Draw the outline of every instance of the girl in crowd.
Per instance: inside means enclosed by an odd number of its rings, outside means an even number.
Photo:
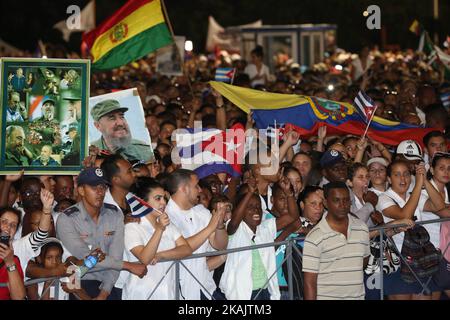
[[[236,201],[237,205],[227,226],[227,231],[230,237],[228,249],[273,242],[277,235],[277,231],[282,229],[298,218],[298,210],[293,189],[288,178],[283,176],[279,182],[279,186],[287,197],[288,206],[282,207],[279,218],[262,220],[262,209],[255,178],[251,177],[247,187],[249,192],[240,195]],[[220,282],[220,288],[227,298],[233,300],[247,300],[251,299],[262,300],[280,300],[280,295],[277,277],[271,277],[276,271],[275,249],[271,247],[258,249],[237,252],[228,255],[224,273]]]
[[[180,259],[192,254],[192,250],[185,239],[174,225],[170,224],[170,220],[165,212],[166,204],[165,193],[164,188],[155,180],[147,177],[138,179],[131,191],[148,203],[154,210],[140,219],[140,223],[136,222],[129,223],[125,225],[125,250],[128,261],[138,261],[148,266],[148,273],[142,279],[130,273],[123,289],[122,299],[126,300],[171,300],[175,298],[175,268],[169,269],[171,266],[171,262],[157,262],[163,259]]]
[[[291,185],[293,186],[295,198],[298,199],[299,196],[304,187],[301,174],[300,173],[295,167],[290,166],[284,169],[284,174],[289,180]]]
[[[450,181],[450,154],[437,152],[434,156],[431,162],[431,169],[430,167],[431,178],[430,182],[439,193],[445,203],[445,209],[436,212],[436,215],[432,212],[422,212],[422,220],[431,220],[450,217],[450,208],[449,191],[446,187]],[[450,298],[450,222],[446,222],[429,224],[424,225],[430,235],[430,241],[435,247],[440,249],[443,255],[440,267],[440,271],[436,274],[434,280]],[[440,292],[433,292],[433,300],[440,300]]]
[[[387,180],[386,170],[388,165],[388,163],[386,159],[379,157],[370,159],[367,163],[367,166],[369,170],[370,181],[371,187],[368,189],[373,192],[378,196],[387,190],[388,185]]]
[[[315,224],[319,222],[324,212],[323,199],[323,193],[322,188],[308,185],[300,195],[299,200],[302,214],[299,219],[297,219],[286,227],[282,232],[279,232],[275,242],[285,241],[286,239],[291,238],[305,237]],[[293,285],[294,299],[301,299],[303,295],[302,266],[302,258],[296,250],[292,250]],[[277,250],[277,267],[282,264],[282,267],[279,269],[278,274],[279,281],[282,292],[282,300],[288,299],[287,290],[287,282],[286,280],[288,275],[287,262],[282,263],[285,258],[286,245],[281,245]],[[296,241],[297,248],[302,251],[303,245],[304,238]],[[281,287],[284,286],[285,290]]]
[[[40,267],[49,271],[47,277],[58,276],[64,276],[67,271],[67,266],[63,262],[63,254],[64,250],[60,241],[55,238],[48,238],[45,244],[41,248],[40,254],[36,259],[36,264]],[[54,288],[52,285],[54,281],[60,282],[57,280],[51,280],[32,285],[27,287],[27,294],[29,299],[38,300],[55,300],[55,295]],[[68,294],[62,290],[61,286],[58,285],[59,292],[58,293],[58,300],[68,300]],[[35,278],[41,278],[40,276]]]
[[[421,218],[421,211],[430,211],[435,212],[444,208],[444,201],[432,184],[425,178],[425,167],[423,163],[416,166],[416,181],[412,193],[407,192],[411,182],[411,175],[408,163],[401,160],[395,160],[387,169],[388,180],[391,186],[388,190],[381,195],[379,199],[377,208],[383,215],[387,222],[399,219],[412,219],[416,216],[420,222]],[[390,274],[385,278],[385,293],[393,300],[414,300],[423,299],[428,300],[432,297],[421,295],[422,287],[418,284],[408,284],[400,278],[400,268],[397,272]],[[393,237],[396,247],[400,251],[403,243],[404,233],[402,232]],[[424,185],[429,198],[425,197],[421,191]]]
[[[369,179],[369,173],[367,167],[360,163],[355,163],[348,169],[348,177],[347,184],[351,191],[350,193],[352,202],[351,211],[370,227],[382,223],[383,219],[380,213],[378,213],[374,210],[378,202],[378,198],[375,193],[368,191]]]
[[[12,208],[5,208],[0,210],[1,234],[3,239],[8,240],[7,244],[3,242],[0,243],[0,283],[6,283],[7,287],[0,287],[0,300],[7,300],[11,299],[16,300],[22,300],[25,298],[26,294],[24,283],[24,274],[19,259],[14,254],[13,241],[17,228],[21,221],[21,212]]]

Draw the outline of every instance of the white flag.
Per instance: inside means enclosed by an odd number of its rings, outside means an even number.
[[[52,27],[61,31],[63,35],[63,39],[67,42],[69,41],[71,33],[76,32],[87,32],[95,28],[95,0],[91,0],[80,13],[80,19],[81,21],[80,28],[74,29],[69,29],[67,25],[67,21],[65,20],[60,21]]]

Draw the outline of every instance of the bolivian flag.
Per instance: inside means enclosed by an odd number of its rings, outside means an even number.
[[[231,85],[221,82],[209,81],[212,87],[246,113],[252,111],[257,129],[284,128],[285,132],[295,130],[304,138],[316,135],[320,126],[327,126],[327,134],[334,135],[352,134],[358,136],[362,136],[366,127],[366,122],[356,110],[352,104],[334,101],[308,96],[289,94],[282,94],[265,92]],[[374,140],[389,145],[398,145],[401,141],[409,139],[415,140],[420,144],[427,133],[437,129],[429,128],[423,128],[413,125],[397,122],[374,116],[368,131],[368,136]]]
[[[83,46],[89,50],[93,62],[92,67],[95,70],[106,70],[116,68],[138,59],[152,52],[173,42],[172,38],[167,26],[162,10],[160,0],[130,0],[97,28],[83,35]]]

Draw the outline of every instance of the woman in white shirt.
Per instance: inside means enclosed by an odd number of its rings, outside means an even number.
[[[387,222],[394,220],[405,219],[413,219],[415,216],[420,222],[421,218],[421,211],[435,211],[443,208],[443,201],[438,192],[425,177],[425,167],[423,163],[416,166],[416,181],[412,193],[407,192],[411,183],[411,174],[409,170],[408,163],[402,160],[396,160],[387,168],[388,180],[391,187],[379,197],[377,208],[383,215]],[[424,299],[428,300],[432,297],[421,295],[422,287],[418,284],[409,284],[403,281],[400,276],[400,270],[386,277],[385,292],[391,300],[415,300]],[[393,237],[395,244],[400,252],[403,244],[404,234],[399,233]],[[422,194],[422,186],[425,186],[429,198]]]
[[[430,182],[436,189],[444,200],[445,204],[445,208],[434,213],[432,212],[422,212],[422,220],[431,220],[450,217],[450,204],[449,193],[446,186],[450,181],[450,154],[437,152],[432,158],[430,172],[432,175]],[[450,298],[450,222],[425,224],[424,226],[430,234],[430,240],[433,245],[441,250],[443,257],[440,267],[440,272],[436,274],[434,280],[446,293]],[[439,300],[442,292],[438,291],[433,293],[433,300]]]
[[[261,85],[265,86],[269,80],[270,74],[268,67],[263,63],[263,51],[261,46],[257,46],[256,48],[251,51],[251,63],[245,68],[244,73],[248,74],[250,79],[251,85],[253,87],[257,87],[255,86]]]
[[[148,265],[148,272],[142,279],[137,276],[130,273],[128,278],[123,288],[122,298],[125,300],[173,300],[175,297],[175,267],[171,268],[172,262],[157,262],[162,259],[172,260],[185,258],[193,253],[186,240],[174,225],[170,223],[168,216],[164,211],[166,207],[165,192],[163,188],[155,179],[145,177],[138,180],[133,190],[135,194],[150,205],[154,209],[149,214],[141,217],[140,222],[133,222],[125,225],[125,251],[128,261],[133,262],[139,261],[144,264]]]

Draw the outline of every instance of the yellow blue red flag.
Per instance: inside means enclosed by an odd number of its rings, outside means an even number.
[[[211,86],[238,107],[247,113],[251,110],[258,129],[266,129],[275,127],[280,128],[284,127],[285,131],[295,130],[303,137],[308,137],[316,134],[320,126],[327,126],[327,134],[351,134],[359,136],[363,135],[367,125],[365,120],[352,104],[328,100],[320,98],[300,95],[271,93],[231,85],[220,82],[210,81]],[[397,122],[390,121],[375,115],[368,130],[368,136],[374,140],[389,145],[398,145],[402,140],[411,139],[422,144],[423,136],[435,129],[431,128],[422,128],[418,126]]]

